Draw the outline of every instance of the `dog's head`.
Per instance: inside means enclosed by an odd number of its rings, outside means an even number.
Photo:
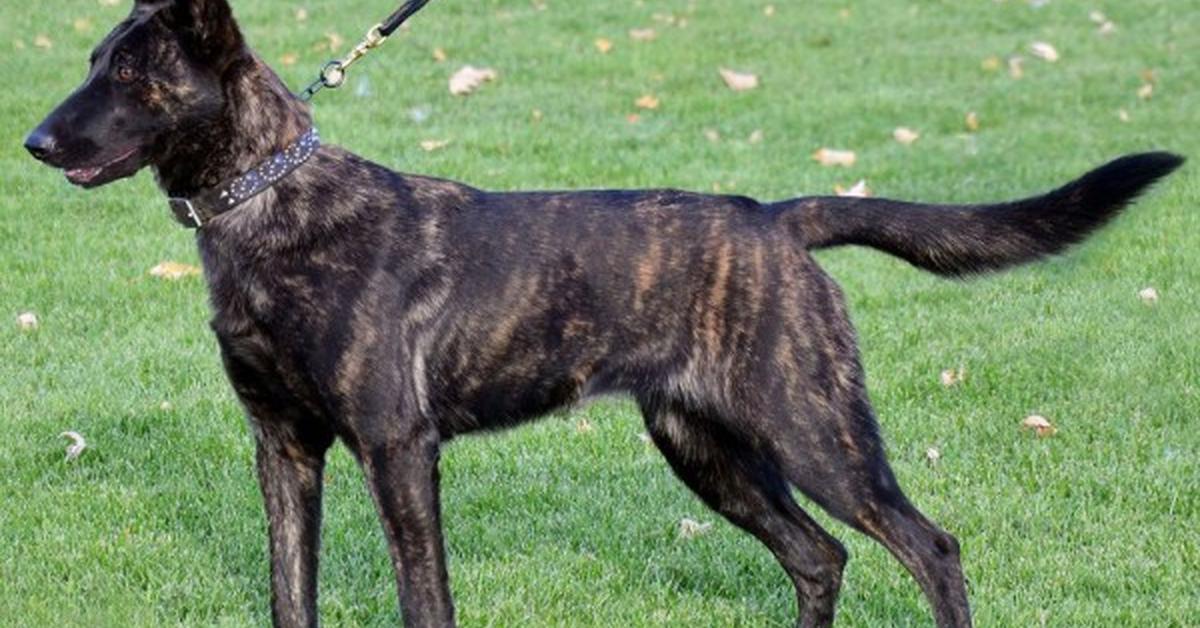
[[[221,77],[231,64],[248,53],[226,0],[136,0],[131,14],[100,42],[91,55],[90,68],[84,82],[27,136],[25,146],[35,158],[65,171],[68,181],[90,189],[134,174],[142,168],[155,163],[170,146],[178,130],[208,124],[219,117],[225,103]]]

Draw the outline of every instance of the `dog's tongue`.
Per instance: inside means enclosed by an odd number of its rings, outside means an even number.
[[[72,183],[86,183],[96,178],[102,171],[104,167],[94,167],[90,168],[83,168],[66,170],[65,175]]]

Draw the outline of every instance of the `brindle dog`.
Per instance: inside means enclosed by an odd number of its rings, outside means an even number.
[[[1123,157],[1045,196],[990,206],[939,206],[870,199],[811,197],[771,203],[669,190],[494,193],[443,180],[400,174],[335,147],[322,147],[308,161],[260,195],[213,219],[196,233],[215,316],[212,323],[229,377],[250,418],[257,445],[257,468],[269,520],[273,619],[278,626],[315,625],[323,460],[339,437],[360,461],[388,540],[406,625],[445,626],[455,623],[439,516],[438,457],[443,444],[457,434],[512,426],[594,393],[620,391],[636,398],[653,440],[677,474],[706,504],[766,544],[794,583],[802,627],[831,624],[847,553],[792,499],[794,487],[834,516],[885,545],[920,582],[940,626],[968,626],[971,620],[956,540],[920,513],[902,492],[886,461],[841,291],[809,255],[812,249],[853,244],[881,249],[929,271],[953,277],[1001,269],[1057,253],[1109,221],[1148,185],[1178,167],[1182,158],[1160,152]],[[27,147],[85,188],[102,185],[151,165],[163,190],[173,198],[194,195],[259,164],[310,129],[310,111],[244,43],[225,0],[137,0],[132,13],[94,50],[87,80],[28,137]]]

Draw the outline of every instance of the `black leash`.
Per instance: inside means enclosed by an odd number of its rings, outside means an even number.
[[[429,0],[409,0],[382,22],[372,27],[361,42],[354,47],[343,59],[329,61],[322,69],[318,78],[305,89],[300,95],[301,100],[308,101],[323,88],[335,89],[344,84],[347,69],[371,50],[379,46],[410,17],[426,5]]]

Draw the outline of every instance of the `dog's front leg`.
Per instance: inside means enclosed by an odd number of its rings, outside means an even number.
[[[274,625],[282,628],[318,626],[317,603],[317,577],[324,461],[326,452],[332,442],[332,435],[324,432],[313,434],[298,433],[295,424],[277,423],[252,419],[255,429],[257,470],[268,518],[271,563],[272,617]]]
[[[380,514],[395,570],[404,622],[408,628],[454,626],[454,611],[449,586],[440,516],[438,463],[441,437],[432,424],[413,428],[401,435],[391,434],[383,443],[364,443],[360,457],[373,498]]]

